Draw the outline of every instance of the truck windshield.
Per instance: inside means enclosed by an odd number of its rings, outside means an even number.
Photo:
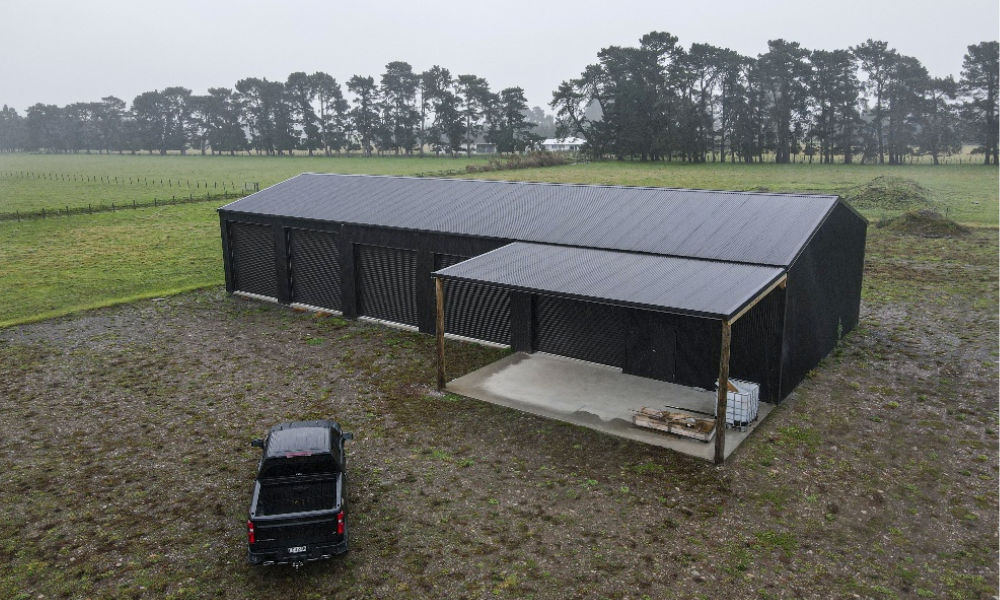
[[[304,457],[299,456],[293,457],[281,457],[269,458],[265,461],[259,477],[266,478],[291,477],[300,475],[332,474],[339,471],[337,463],[332,455],[327,454]]]

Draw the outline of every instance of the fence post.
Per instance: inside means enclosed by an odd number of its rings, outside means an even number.
[[[113,201],[111,205],[112,211],[113,212],[115,212],[115,205]]]

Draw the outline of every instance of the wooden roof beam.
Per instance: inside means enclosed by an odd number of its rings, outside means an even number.
[[[787,284],[787,273],[785,273],[777,280],[769,286],[738,312],[733,316],[728,319],[728,323],[732,324],[745,314],[768,295],[776,288],[785,288]]]

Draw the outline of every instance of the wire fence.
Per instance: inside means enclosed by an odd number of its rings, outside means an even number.
[[[65,217],[76,215],[85,215],[146,208],[205,202],[216,200],[233,200],[241,198],[253,193],[254,189],[238,190],[225,189],[222,194],[206,191],[204,196],[189,192],[188,197],[173,195],[169,198],[160,198],[154,197],[151,201],[147,200],[143,201],[132,200],[132,202],[103,204],[49,209],[43,208],[38,210],[28,211],[0,212],[0,222],[23,221]]]
[[[259,182],[210,181],[206,180],[175,179],[150,177],[136,177],[38,172],[30,171],[5,171],[0,173],[0,179],[27,179],[57,181],[91,183],[109,185],[126,185],[155,186],[169,188],[219,190],[232,192],[239,190],[246,192],[259,191]]]

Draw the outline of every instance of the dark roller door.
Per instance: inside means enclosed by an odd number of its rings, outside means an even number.
[[[290,239],[290,255],[293,302],[341,311],[341,272],[335,234],[303,229],[292,229]]]
[[[359,245],[356,250],[359,314],[402,324],[417,326],[416,279],[416,252],[391,248]]]
[[[501,288],[466,282],[444,281],[445,301],[445,331],[452,334],[509,345],[510,341],[510,320],[509,293]],[[468,257],[436,254],[435,259],[435,271],[466,261]]]
[[[674,316],[650,311],[632,309],[626,311],[629,331],[626,342],[627,354],[627,374],[673,382],[676,382],[676,325]]]
[[[235,290],[275,298],[277,297],[277,276],[275,262],[275,250],[271,226],[267,225],[244,223],[230,223],[229,229],[231,261]]]
[[[535,348],[540,351],[620,367],[624,366],[625,354],[625,309],[606,305],[544,296],[539,295],[536,302],[537,327]]]

